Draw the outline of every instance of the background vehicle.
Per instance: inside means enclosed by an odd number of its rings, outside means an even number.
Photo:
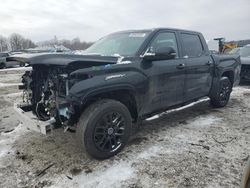
[[[217,40],[219,45],[219,52],[222,53],[227,53],[236,48],[238,48],[238,44],[233,42],[225,42],[225,38],[216,38],[213,40]]]
[[[49,120],[52,116],[62,125],[76,130],[77,137],[80,147],[94,158],[103,159],[111,157],[121,151],[127,142],[133,125],[140,121],[160,112],[186,104],[205,96],[209,96],[214,107],[223,107],[228,103],[233,85],[238,84],[240,76],[240,59],[238,55],[229,55],[223,56],[211,54],[201,33],[191,31],[162,28],[157,29],[141,30],[119,32],[107,36],[98,41],[85,51],[86,55],[46,54],[28,57],[20,57],[15,59],[28,61],[33,68],[32,72],[28,71],[23,76],[24,99],[28,104],[24,109],[31,109],[42,120]]]
[[[9,53],[5,52],[4,53],[0,53],[0,69],[12,67],[17,66],[24,66],[25,64],[24,62],[20,62],[13,60],[10,59],[11,55]]]
[[[228,54],[240,54],[240,51],[242,47],[238,47],[236,48],[235,48],[228,52]]]
[[[227,53],[230,54],[237,54],[235,55],[239,54],[241,59],[241,80],[242,84],[244,82],[249,82],[250,80],[250,45],[246,45],[246,46],[238,48],[235,48],[229,52]]]
[[[250,40],[246,40],[230,41],[225,41],[225,38],[215,38],[214,40],[218,41],[218,43],[219,49],[218,47],[219,52],[224,54],[227,53],[231,54],[236,53],[237,53],[240,48],[245,46],[246,45],[250,44]]]
[[[229,54],[240,54],[241,58],[241,65],[242,63],[241,72],[241,80],[242,82],[246,82],[250,81],[250,45],[247,45],[241,48],[236,48],[229,52]]]
[[[249,83],[250,79],[250,45],[247,45],[243,47],[240,51],[241,60],[242,64],[241,71],[241,80],[244,81],[248,81]]]

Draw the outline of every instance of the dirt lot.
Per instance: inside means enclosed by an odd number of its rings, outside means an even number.
[[[51,135],[45,136],[25,129],[25,122],[21,122],[13,109],[13,102],[21,99],[21,94],[17,89],[23,69],[15,69],[7,72],[0,71],[0,187],[120,187],[239,187],[243,170],[250,153],[250,86],[243,86],[234,88],[229,105],[221,109],[214,109],[210,107],[208,101],[202,101],[195,105],[190,105],[187,109],[173,111],[160,115],[159,118],[153,117],[151,121],[145,121],[142,128],[132,136],[129,144],[121,153],[109,160],[99,161],[87,158],[81,155],[77,146],[74,141],[75,133],[65,133],[60,129],[53,131]]]

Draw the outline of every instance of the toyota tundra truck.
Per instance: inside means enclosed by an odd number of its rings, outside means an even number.
[[[211,54],[202,33],[178,29],[158,28],[152,29],[123,31],[114,33],[100,39],[80,55],[64,54],[34,54],[14,58],[19,61],[28,62],[32,69],[26,72],[22,77],[23,103],[20,107],[25,113],[30,110],[41,121],[47,122],[54,119],[59,126],[69,129],[74,130],[80,148],[93,158],[102,159],[110,158],[120,152],[128,141],[132,128],[142,121],[154,115],[192,102],[204,97],[209,97],[211,105],[217,108],[227,106],[233,86],[239,84],[241,67],[239,55],[219,55]]]

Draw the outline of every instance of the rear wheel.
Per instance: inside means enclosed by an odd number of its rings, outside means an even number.
[[[216,92],[216,96],[212,97],[209,98],[211,99],[210,101],[211,105],[218,108],[226,106],[230,98],[230,96],[232,89],[232,85],[228,77],[222,77],[220,81],[218,91]]]
[[[119,102],[114,100],[108,99],[104,99],[94,103],[87,108],[83,113],[80,118],[77,127],[77,139],[79,143],[81,148],[88,154],[93,157],[97,159],[104,159],[109,158],[115,155],[121,151],[127,143],[131,130],[132,121],[130,113],[126,106]]]

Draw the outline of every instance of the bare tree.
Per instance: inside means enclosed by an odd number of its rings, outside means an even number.
[[[74,50],[81,49],[81,42],[79,38],[74,38],[71,42],[71,48]]]
[[[37,46],[49,46],[53,47],[57,45],[62,45],[67,48],[73,50],[83,50],[87,48],[93,44],[94,43],[90,42],[81,41],[78,37],[73,39],[74,40],[65,40],[67,39],[58,40],[58,39],[55,34],[53,39],[45,41],[40,42],[36,45],[32,40],[24,38],[23,36],[17,33],[14,33],[10,35],[8,39],[0,35],[0,51],[5,51],[9,50],[16,51],[31,48],[33,48]]]
[[[23,42],[22,47],[23,45],[23,49],[34,48],[37,46],[29,39],[24,39]]]
[[[74,38],[73,40],[61,39],[63,40],[58,40],[56,36],[55,35],[54,39],[49,40],[40,42],[37,44],[40,46],[47,46],[62,45],[67,48],[73,50],[83,50],[87,48],[94,43],[90,42],[84,42],[86,41],[81,42],[79,38]]]
[[[13,51],[26,49],[31,48],[33,48],[37,46],[29,39],[25,39],[22,35],[15,33],[14,33],[10,35],[9,40],[10,46]]]
[[[0,35],[0,52],[5,51],[9,50],[8,49],[8,43],[7,38],[4,37]]]
[[[83,40],[82,44],[81,49],[86,49],[92,45],[94,43],[92,42],[84,42]]]
[[[54,45],[58,45],[59,43],[56,35],[55,35],[53,40],[52,41]]]
[[[64,39],[62,40],[61,41],[61,45],[65,46],[67,48],[71,49],[71,41],[69,40]]]
[[[93,44],[92,42],[84,42],[86,41],[81,42],[79,38],[75,38],[71,41],[71,45],[70,49],[75,50],[83,50],[87,48]]]
[[[23,48],[23,43],[25,39],[19,34],[15,33],[14,33],[10,35],[9,40],[11,48],[13,51],[18,50],[24,49]]]

